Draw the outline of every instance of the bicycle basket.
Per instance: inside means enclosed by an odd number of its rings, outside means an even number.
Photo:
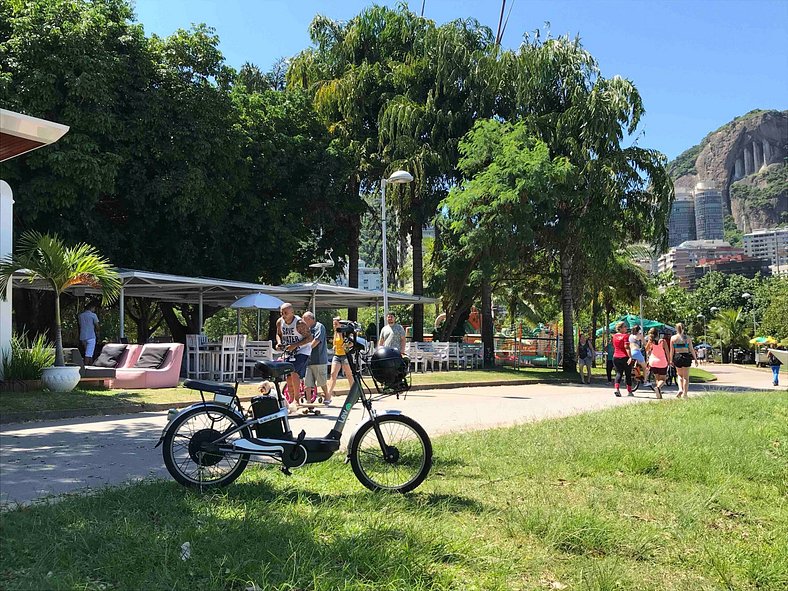
[[[373,353],[368,364],[372,376],[379,391],[384,394],[396,394],[410,390],[409,365],[396,349],[385,347],[379,347]]]

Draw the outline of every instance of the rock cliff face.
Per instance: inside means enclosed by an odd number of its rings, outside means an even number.
[[[735,119],[709,135],[698,145],[684,152],[669,165],[676,189],[692,189],[698,181],[714,182],[722,191],[727,212],[732,214],[738,228],[746,233],[755,229],[773,227],[782,223],[788,223],[788,180],[786,170],[786,160],[788,156],[788,111],[756,110]]]

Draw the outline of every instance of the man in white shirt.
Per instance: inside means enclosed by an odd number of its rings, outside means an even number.
[[[79,338],[85,351],[85,356],[84,361],[85,365],[92,365],[96,342],[97,342],[97,331],[100,325],[99,320],[95,312],[95,304],[89,302],[83,312],[79,314],[78,318],[79,324]]]

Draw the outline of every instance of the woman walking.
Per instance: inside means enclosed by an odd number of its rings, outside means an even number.
[[[662,389],[665,384],[665,380],[669,363],[669,346],[665,338],[664,334],[659,334],[656,328],[649,329],[649,341],[647,344],[646,349],[648,356],[648,361],[650,368],[656,379],[656,383],[655,390],[657,399],[662,399]]]
[[[691,338],[685,334],[685,329],[683,323],[676,323],[676,329],[677,333],[671,337],[669,354],[672,364],[676,369],[679,390],[677,397],[687,397],[688,393],[688,386],[689,370],[694,359],[696,367],[698,363],[695,351],[693,347]]]
[[[344,336],[338,332],[340,325],[341,316],[333,318],[334,335],[333,339],[334,353],[331,366],[331,375],[329,383],[328,396],[325,400],[326,406],[330,403],[334,394],[334,390],[340,368],[342,369],[344,374],[348,381],[348,385],[352,386],[353,382],[353,378],[352,374],[344,347]]]
[[[620,398],[620,385],[622,374],[625,376],[628,396],[633,396],[632,387],[632,360],[630,354],[630,347],[628,330],[628,326],[626,322],[622,321],[616,324],[616,333],[612,336],[613,348],[614,350],[613,361],[616,372],[615,387],[614,395]]]

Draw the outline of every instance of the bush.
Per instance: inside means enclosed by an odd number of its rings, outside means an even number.
[[[3,372],[4,380],[8,381],[15,380],[40,380],[43,368],[54,365],[55,358],[54,345],[41,335],[32,340],[25,334],[12,336],[10,351],[4,351],[2,357]]]

